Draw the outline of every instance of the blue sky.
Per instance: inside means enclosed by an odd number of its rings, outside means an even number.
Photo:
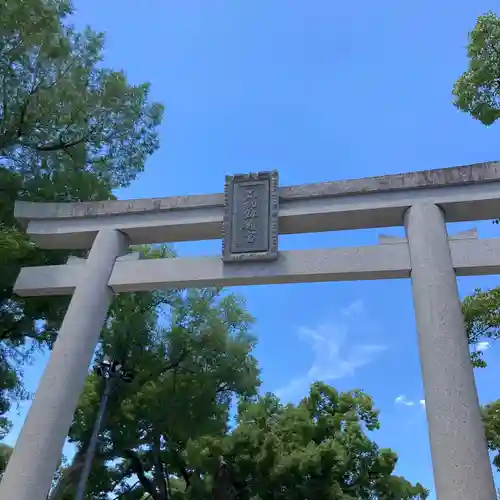
[[[466,67],[466,38],[478,15],[496,7],[492,0],[402,2],[394,0],[344,2],[281,0],[239,0],[116,1],[78,0],[75,23],[107,32],[105,64],[125,69],[132,82],[151,81],[153,98],[164,103],[166,110],[161,132],[161,148],[148,163],[144,174],[118,196],[129,198],[222,192],[225,174],[278,169],[282,186],[462,165],[500,158],[498,125],[487,129],[452,107],[452,84]],[[264,388],[294,402],[303,396],[311,379],[322,378],[340,390],[361,388],[373,396],[381,414],[382,429],[372,436],[382,446],[390,446],[401,456],[397,472],[432,489],[433,484],[419,363],[410,282],[391,281],[246,287],[240,289],[257,320],[256,331],[260,340],[256,353],[263,370]],[[280,249],[289,249],[376,244],[378,232],[369,230],[280,237]],[[500,373],[500,347],[494,346],[485,352],[489,367],[476,373],[482,403],[500,397],[497,380]],[[180,244],[177,249],[184,255],[220,253],[220,242]],[[459,279],[461,294],[499,284],[497,277]],[[27,371],[28,386],[34,390],[46,359],[42,356]],[[486,222],[477,224],[481,237],[498,236],[498,227]],[[27,405],[22,405],[9,441],[13,443],[22,423]],[[450,226],[450,232],[471,228],[473,223]],[[385,232],[402,235],[400,227]]]

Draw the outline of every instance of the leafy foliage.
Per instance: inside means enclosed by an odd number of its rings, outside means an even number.
[[[476,290],[473,295],[466,297],[463,302],[463,308],[465,321],[470,344],[475,345],[479,342],[486,341],[497,340],[500,336],[500,286],[487,291]],[[482,407],[483,417],[489,450],[495,454],[493,463],[500,471],[500,399]],[[476,367],[485,367],[486,363],[481,355],[481,351],[472,352],[472,361]]]
[[[457,81],[453,90],[455,106],[462,111],[469,113],[476,119],[480,120],[484,125],[492,125],[500,116],[500,18],[491,11],[484,15],[479,17],[475,26],[469,35],[469,43],[467,49],[469,61],[469,67]]]
[[[500,336],[500,286],[487,291],[476,289],[474,293],[470,296],[465,297],[462,303],[462,307],[469,343],[471,346],[476,346],[483,341],[497,340]],[[482,351],[475,349],[471,355],[472,361],[475,367],[485,367],[486,363],[482,357]]]
[[[500,399],[494,402],[483,407],[483,417],[488,445],[491,452],[496,453],[493,460],[493,463],[500,472]]]
[[[87,490],[88,500],[102,500],[111,496],[126,500],[187,500],[216,499],[266,500],[319,498],[421,500],[428,496],[425,489],[393,474],[398,457],[390,450],[379,449],[366,433],[380,427],[371,398],[360,391],[339,394],[333,388],[319,383],[312,386],[309,396],[298,405],[283,405],[271,394],[258,398],[259,374],[256,361],[251,354],[255,341],[250,331],[253,321],[239,298],[215,288],[185,291],[160,291],[153,293],[120,294],[115,297],[97,356],[97,361],[105,354],[122,361],[135,375],[131,384],[117,383],[111,395]],[[70,430],[70,440],[78,446],[73,462],[61,467],[48,500],[71,500],[80,475],[103,388],[101,379],[90,373]],[[173,254],[168,248],[148,248],[144,253],[150,258]],[[237,400],[238,414],[231,419],[231,403]]]
[[[184,450],[190,440],[206,434],[225,435],[232,398],[252,398],[259,384],[257,363],[250,353],[255,341],[249,330],[253,321],[240,299],[215,288],[182,292],[137,293],[117,296],[102,336],[102,344],[97,357],[107,354],[122,361],[135,374],[131,384],[117,384],[110,398],[103,430],[89,484],[89,498],[104,498],[109,493],[119,494],[126,500],[140,498],[147,492],[164,499],[180,485],[190,481],[191,471],[185,460]],[[62,471],[59,481],[51,493],[50,500],[60,500],[72,497],[88,444],[102,389],[101,380],[93,373],[88,377],[69,437],[79,448],[73,463]]]
[[[68,22],[73,9],[69,0],[4,0],[0,7],[0,333],[0,416],[9,408],[9,392],[20,394],[20,370],[30,354],[30,349],[53,341],[69,299],[49,297],[22,299],[13,295],[12,288],[21,266],[64,264],[67,252],[43,252],[30,242],[14,219],[13,208],[15,199],[31,201],[79,201],[111,199],[113,188],[128,185],[144,167],[144,162],[158,147],[157,127],[162,119],[162,105],[149,102],[149,84],[129,85],[123,72],[110,70],[102,65],[103,34],[87,28],[79,33]]]
[[[2,443],[0,443],[0,481],[6,468],[9,459],[12,453],[13,449],[12,447],[6,444]]]
[[[155,128],[160,123],[162,108],[159,104],[147,104],[149,84],[129,85],[123,73],[101,67],[104,36],[88,28],[78,33],[66,20],[72,12],[71,2],[64,0],[32,0],[21,2],[9,0],[3,2],[1,13],[2,21],[0,56],[3,106],[1,113],[0,150],[2,155],[2,164],[28,178],[41,177],[71,180],[71,167],[75,168],[77,176],[84,172],[93,174],[108,187],[125,186],[144,168],[144,161],[158,146]],[[70,190],[74,182],[68,182]]]
[[[271,393],[256,399],[248,396],[254,393],[256,380],[253,376],[245,382],[240,393],[240,401],[234,429],[227,425],[229,398],[218,399],[217,392],[221,382],[207,383],[204,379],[213,377],[203,370],[197,380],[192,378],[204,364],[191,364],[202,359],[189,353],[185,359],[188,365],[167,360],[169,371],[162,372],[166,377],[147,382],[140,380],[140,390],[135,386],[117,388],[102,438],[99,453],[92,472],[89,499],[101,499],[111,492],[126,500],[152,499],[159,500],[246,499],[250,500],[311,499],[424,500],[429,493],[419,484],[413,485],[401,477],[392,475],[398,459],[392,450],[379,448],[365,433],[379,428],[378,416],[371,399],[361,391],[339,393],[325,384],[317,383],[312,386],[308,397],[296,405],[283,405]],[[74,439],[87,433],[92,420],[83,415],[94,415],[98,399],[97,380],[90,375],[72,433]],[[56,496],[54,490],[49,500],[70,500],[71,485],[64,495]],[[188,380],[173,391],[174,378],[188,375]],[[248,392],[248,382],[255,386]],[[80,451],[74,463],[81,458]],[[172,330],[172,341],[176,335]]]
[[[500,116],[500,18],[491,11],[478,18],[475,27],[469,35],[468,53],[469,67],[456,83],[453,92],[455,98],[454,103],[457,108],[470,114],[487,126],[493,124]],[[500,286],[487,291],[476,290],[471,296],[465,298],[462,305],[469,343],[473,346],[477,346],[479,342],[495,340],[500,337]],[[500,471],[500,400],[483,407],[485,426],[490,451],[496,453],[494,463]],[[482,356],[482,351],[475,349],[471,355],[474,367],[485,367],[486,363]],[[493,221],[498,224],[499,220]]]
[[[462,305],[469,343],[471,345],[476,346],[479,342],[497,340],[500,336],[500,286],[487,291],[483,291],[478,289],[470,296],[466,297],[463,301]],[[493,463],[500,471],[500,399],[487,405],[482,408],[485,429],[489,450],[495,454]],[[477,349],[471,353],[472,362],[475,367],[486,367],[486,363],[482,356],[482,351]]]
[[[240,403],[236,428],[222,438],[209,436],[190,443],[187,453],[188,460],[195,470],[193,483],[185,498],[196,500],[206,498],[233,498],[253,500],[353,499],[404,499],[409,500],[426,499],[427,491],[420,485],[412,485],[402,478],[392,475],[397,461],[395,453],[387,449],[381,449],[367,436],[366,431],[373,431],[380,426],[370,397],[360,391],[341,393],[322,383],[315,383],[311,387],[309,396],[296,405],[282,405],[271,393],[254,401]],[[228,497],[224,495],[230,484],[233,488],[235,497]]]

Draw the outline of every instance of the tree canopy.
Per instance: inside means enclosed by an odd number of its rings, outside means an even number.
[[[462,111],[470,113],[472,117],[487,125],[493,124],[500,116],[500,18],[491,11],[478,18],[475,26],[469,35],[469,42],[467,48],[469,63],[468,69],[460,76],[453,89],[454,101],[455,106]]]
[[[144,168],[145,161],[158,147],[157,128],[162,118],[163,106],[149,100],[150,87],[148,83],[130,84],[123,72],[106,68],[102,61],[104,35],[89,28],[79,31],[70,24],[73,7],[68,0],[4,0],[0,8],[0,313],[0,417],[9,409],[10,395],[21,395],[20,377],[23,363],[29,353],[25,348],[53,342],[69,299],[49,297],[22,299],[13,295],[12,288],[21,267],[65,263],[67,252],[43,252],[29,241],[12,216],[15,199],[34,201],[78,201],[113,199],[112,189],[128,185]],[[7,421],[0,421],[0,433],[8,431]]]
[[[469,63],[467,69],[456,82],[453,91],[455,106],[487,126],[492,125],[500,116],[500,18],[492,11],[478,17],[475,27],[470,31],[467,52]],[[485,367],[486,363],[484,359],[481,344],[485,346],[500,337],[500,286],[489,290],[477,290],[471,295],[465,298],[462,305],[469,343],[472,347],[471,357],[475,367]],[[495,453],[494,464],[500,471],[500,399],[482,408],[489,450]]]
[[[308,396],[297,405],[283,405],[271,394],[256,398],[241,398],[233,426],[229,425],[227,414],[216,423],[208,411],[190,423],[189,407],[184,421],[185,394],[169,394],[169,401],[179,412],[179,424],[183,423],[180,440],[174,423],[168,424],[164,419],[169,409],[159,409],[157,405],[145,408],[139,425],[135,425],[135,416],[125,417],[121,413],[112,418],[103,434],[101,453],[121,448],[113,439],[109,427],[122,422],[128,432],[154,433],[156,429],[162,429],[161,438],[157,446],[147,436],[136,451],[122,453],[117,465],[106,465],[104,455],[95,462],[88,499],[102,498],[114,486],[116,495],[126,500],[148,498],[156,500],[200,500],[210,498],[217,500],[236,499],[247,500],[312,499],[422,500],[428,497],[428,491],[420,484],[413,485],[403,478],[393,474],[398,458],[392,450],[379,448],[367,435],[380,426],[371,398],[359,390],[341,393],[326,384],[314,383]],[[205,397],[196,402],[200,392],[191,403],[196,407],[206,401]],[[52,495],[49,500],[68,499],[72,497]]]
[[[0,11],[2,21],[0,55],[1,94],[2,98],[0,144],[3,166],[21,175],[24,181],[48,178],[57,183],[52,194],[61,200],[74,199],[75,180],[86,180],[78,186],[86,191],[84,199],[96,194],[88,189],[101,183],[108,187],[127,186],[144,167],[145,159],[159,147],[155,129],[161,119],[162,107],[155,103],[148,103],[149,84],[129,85],[123,72],[107,69],[101,65],[104,35],[87,28],[80,32],[69,24],[72,5],[68,0],[29,0],[21,2],[5,0]],[[66,183],[69,192],[60,191]],[[76,192],[77,199],[83,194]]]
[[[135,374],[132,384],[118,384],[111,395],[89,485],[90,499],[110,493],[119,494],[125,499],[134,500],[147,493],[158,499],[167,500],[176,481],[189,484],[193,473],[184,456],[188,441],[207,435],[223,435],[227,430],[230,406],[234,398],[247,399],[255,396],[260,382],[256,362],[251,353],[255,340],[249,330],[253,320],[238,297],[214,288],[180,292],[137,293],[117,296],[109,319],[103,331],[102,342],[97,357],[107,354],[122,361]],[[71,499],[82,465],[100,398],[102,380],[94,374],[90,374],[70,431],[70,441],[76,444],[78,450],[71,464],[62,470],[60,478],[50,495],[50,500]]]
[[[209,497],[211,491],[215,498],[228,498],[223,494],[230,484],[235,494],[233,498],[252,500],[357,499],[414,500],[427,498],[427,492],[420,484],[412,485],[403,478],[393,475],[398,456],[391,450],[379,448],[369,437],[367,432],[376,430],[379,426],[378,415],[369,396],[358,390],[342,393],[323,383],[318,382],[312,385],[308,396],[297,405],[283,405],[273,394],[268,394],[255,401],[240,402],[235,428],[221,438],[209,436],[190,443],[186,456],[195,470],[196,481],[184,498],[196,500]]]
[[[479,347],[483,344],[500,338],[500,286],[490,290],[484,291],[480,289],[476,289],[472,295],[465,297],[462,303],[462,307],[469,343],[472,347],[472,361],[475,367],[485,367],[486,363],[483,358],[483,350]]]
[[[478,289],[470,296],[465,297],[462,304],[467,331],[470,345],[475,346],[497,340],[500,336],[500,287],[496,287],[490,290],[485,291]],[[500,471],[500,399],[482,407],[483,418],[489,450],[495,454],[493,463]],[[483,351],[474,347],[471,355],[474,366],[482,368],[487,366],[483,356]]]
[[[483,407],[483,419],[485,423],[485,427],[488,446],[491,452],[496,453],[492,461],[495,466],[500,472],[500,400],[497,400]]]
[[[2,477],[7,465],[9,459],[12,453],[13,449],[12,447],[4,443],[0,443],[0,481]]]

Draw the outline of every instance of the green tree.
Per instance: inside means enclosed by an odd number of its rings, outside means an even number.
[[[12,447],[6,444],[2,443],[0,443],[0,481],[6,468],[8,462],[12,453],[13,449]]]
[[[500,337],[500,286],[487,291],[476,289],[472,295],[465,297],[462,303],[462,307],[469,343],[472,347],[471,359],[475,367],[485,367],[486,363],[482,357],[483,351],[477,347],[483,342],[488,342],[496,340]]]
[[[457,80],[453,90],[455,106],[487,126],[493,124],[500,116],[500,18],[492,11],[478,18],[475,26],[469,35],[469,41],[467,49],[469,64],[467,71]],[[465,298],[462,305],[469,342],[472,347],[471,357],[475,367],[485,367],[486,363],[482,356],[482,351],[476,348],[482,342],[488,342],[498,339],[500,335],[500,286],[487,291],[477,290],[471,295]],[[496,454],[493,463],[500,471],[500,399],[484,407],[483,414],[489,449]]]
[[[496,340],[500,337],[500,286],[487,291],[477,290],[471,295],[465,298],[463,302],[463,311],[470,345],[475,345],[481,342],[488,342]],[[482,407],[482,409],[488,446],[491,452],[495,454],[493,463],[500,472],[500,399]],[[475,350],[472,354],[473,365],[477,367],[486,367],[486,363],[482,357],[482,351]]]
[[[125,327],[131,318],[131,307],[122,308],[124,322],[108,325],[110,342],[102,347],[115,353],[113,345],[123,345],[121,338],[126,333],[130,359],[135,361],[136,377],[132,384],[117,386],[110,404],[90,479],[87,498],[91,500],[103,499],[112,494],[124,500],[197,500],[206,499],[277,500],[281,499],[424,500],[429,493],[419,484],[413,485],[403,478],[393,474],[398,458],[391,450],[379,448],[366,433],[379,428],[378,413],[369,397],[360,391],[340,393],[325,384],[317,383],[312,386],[308,397],[296,405],[283,405],[271,394],[258,398],[253,397],[258,383],[255,360],[248,354],[254,342],[248,335],[248,317],[235,297],[221,295],[212,289],[170,296],[163,304],[169,304],[167,328],[154,328],[147,334]],[[79,447],[72,464],[61,474],[49,500],[71,500],[79,475],[86,445],[99,401],[100,381],[95,375],[89,375],[71,431],[71,438]],[[238,414],[232,425],[228,408],[235,394],[239,400]],[[129,306],[136,300],[129,297]]]
[[[409,500],[426,499],[428,493],[420,484],[412,485],[403,478],[392,475],[398,458],[392,450],[379,448],[366,433],[379,427],[377,412],[370,397],[359,390],[341,393],[321,382],[311,385],[310,394],[297,405],[282,405],[276,397],[270,394],[255,400],[240,403],[236,428],[222,437],[207,436],[191,442],[187,452],[188,461],[194,470],[192,484],[186,495],[177,497],[195,500],[207,498],[212,494],[214,499],[237,498],[241,500],[302,500],[306,499],[357,500]],[[234,496],[225,496],[232,488]]]
[[[232,398],[250,398],[255,395],[259,382],[256,361],[250,354],[255,342],[250,332],[252,320],[240,299],[216,289],[187,291],[125,294],[117,296],[105,329],[97,358],[105,354],[124,361],[136,376],[131,384],[117,384],[110,398],[107,413],[89,483],[88,498],[99,499],[112,493],[126,500],[138,500],[147,492],[156,500],[170,500],[175,491],[184,490],[191,477],[191,469],[185,458],[187,443],[204,435],[225,435]],[[102,380],[90,373],[70,433],[70,440],[77,445],[78,450],[72,463],[63,470],[50,495],[50,500],[71,499],[80,474],[102,391]]]
[[[491,452],[496,453],[493,459],[493,463],[500,472],[500,399],[483,407],[483,417],[488,445]]]
[[[469,60],[469,67],[457,81],[453,89],[454,103],[458,109],[471,114],[473,118],[477,119],[486,125],[492,125],[500,116],[500,18],[492,12],[488,13],[479,17],[475,26],[469,35],[469,42],[467,48],[467,53]]]
[[[69,23],[68,17],[73,11],[69,0],[29,0],[21,2],[4,0],[1,9],[0,73],[2,81],[1,91],[2,99],[0,145],[3,165],[22,174],[24,178],[55,177],[55,181],[68,180],[70,193],[54,191],[60,199],[72,198],[73,173],[78,177],[92,174],[108,187],[125,186],[143,169],[145,160],[158,146],[155,128],[161,120],[162,106],[147,103],[149,84],[129,85],[123,73],[101,67],[104,35],[87,28],[79,33]]]
[[[145,161],[158,147],[157,127],[161,120],[163,110],[161,105],[149,102],[149,84],[130,85],[122,71],[115,71],[102,66],[103,34],[87,28],[80,32],[69,24],[73,8],[69,0],[4,0],[0,7],[0,359],[2,365],[0,377],[0,416],[9,408],[9,396],[20,391],[20,369],[27,356],[26,345],[51,344],[55,337],[68,301],[64,298],[39,298],[21,299],[13,295],[12,288],[21,267],[64,263],[68,252],[42,252],[29,241],[12,216],[15,199],[34,201],[87,201],[113,198],[112,189],[126,186],[143,170]],[[7,430],[0,421],[0,433]]]

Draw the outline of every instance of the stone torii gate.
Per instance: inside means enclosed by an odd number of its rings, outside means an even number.
[[[475,230],[448,237],[445,222],[487,220],[500,216],[500,162],[355,180],[278,188],[276,172],[237,176],[227,179],[225,194],[176,197],[143,200],[78,203],[16,203],[15,214],[35,243],[46,249],[89,249],[88,259],[70,259],[66,265],[23,268],[14,287],[19,296],[72,294],[72,298],[46,369],[0,486],[0,500],[45,500],[108,309],[112,293],[172,288],[411,278],[436,491],[439,500],[492,500],[496,497],[455,276],[500,274],[500,239],[478,239]],[[381,237],[379,245],[278,252],[278,233],[285,234],[397,226],[405,226],[407,238]],[[129,253],[129,245],[216,239],[224,238],[223,256],[146,260]]]

